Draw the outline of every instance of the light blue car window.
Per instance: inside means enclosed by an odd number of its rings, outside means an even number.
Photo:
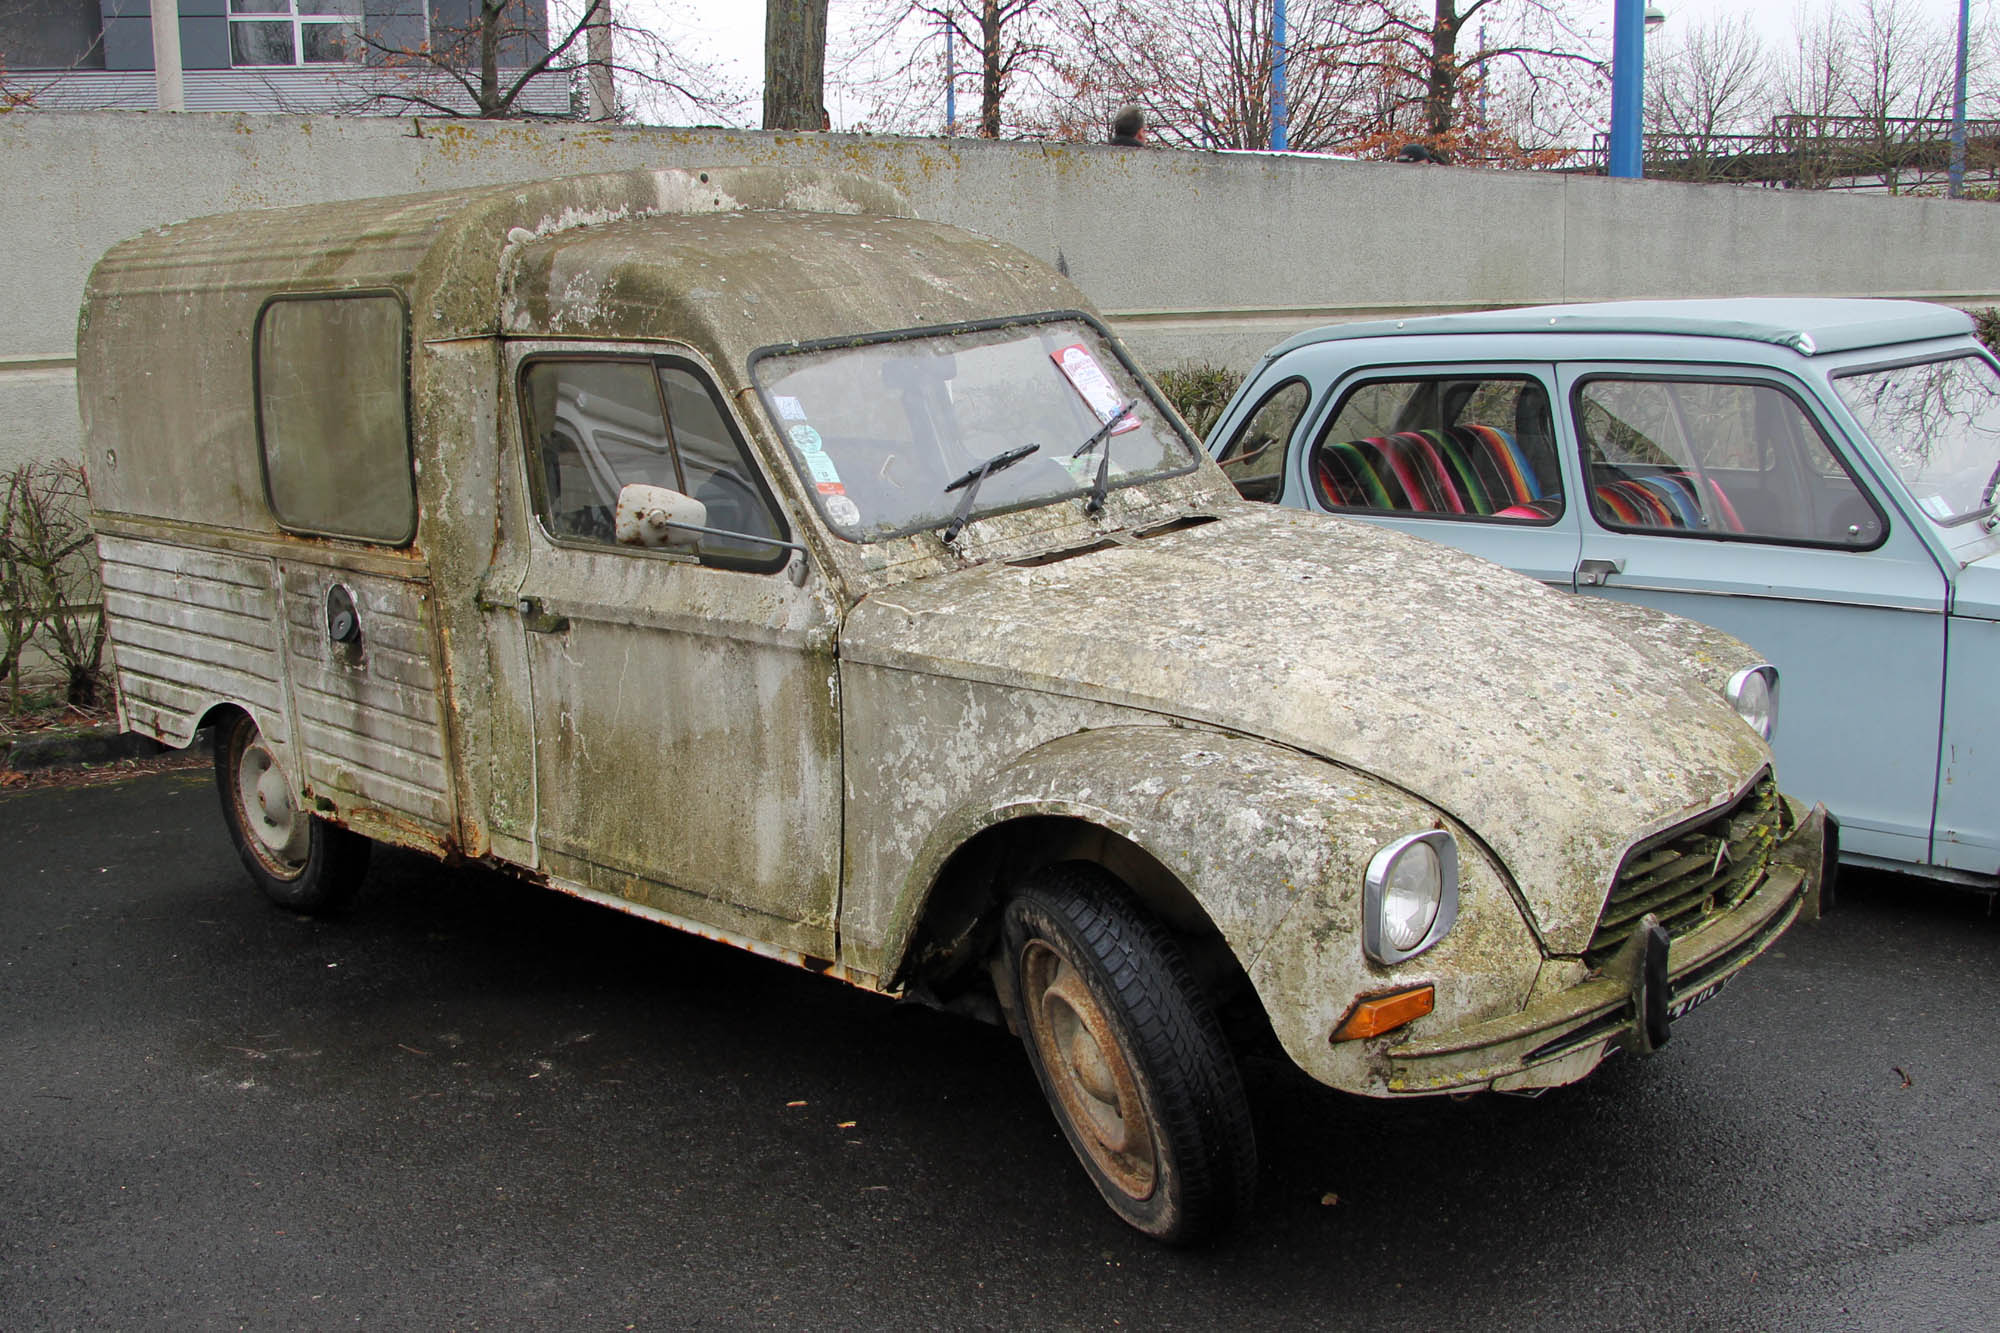
[[[1591,513],[1607,529],[1656,531],[1664,535],[1744,538],[1853,547],[1876,546],[1885,534],[1884,522],[1797,400],[1776,386],[1754,382],[1598,377],[1584,381],[1576,391],[1575,411],[1589,480]]]
[[[1370,380],[1350,389],[1319,434],[1306,460],[1309,483],[1319,506],[1332,510],[1535,523],[1552,523],[1564,513],[1564,498],[1547,393],[1538,379],[1517,375],[1405,377]]]
[[[1310,390],[1305,380],[1293,378],[1271,390],[1217,456],[1221,468],[1245,498],[1274,503],[1281,498],[1290,440],[1310,400]]]
[[[2000,377],[1985,359],[1966,355],[1836,377],[1835,388],[1925,512],[1941,523],[1962,522],[1986,511],[1992,500],[1990,488],[2000,461]]]

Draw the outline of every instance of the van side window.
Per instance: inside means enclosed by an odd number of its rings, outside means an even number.
[[[1873,547],[1885,536],[1884,523],[1795,398],[1772,384],[1598,377],[1587,380],[1575,390],[1576,419],[1590,485],[1591,511],[1601,525],[1615,530],[1660,530],[1664,535],[1733,536],[1850,547]]]
[[[1366,382],[1349,391],[1314,443],[1307,459],[1308,478],[1316,503],[1327,509],[1548,523],[1564,514],[1564,496],[1548,394],[1540,380],[1525,375],[1495,375],[1482,377],[1384,379]]]
[[[786,536],[768,495],[713,387],[692,367],[666,358],[596,359],[542,359],[529,362],[522,374],[523,419],[540,520],[551,535],[565,540],[613,545],[617,498],[623,485],[637,483],[667,488],[692,497],[708,508],[705,527],[740,536],[702,535],[695,551],[705,563],[766,570],[783,564],[785,548],[752,538]]]
[[[1291,437],[1309,402],[1310,390],[1304,379],[1291,379],[1269,392],[1217,458],[1224,472],[1245,498],[1274,503],[1280,500],[1284,486],[1285,466]]]
[[[258,433],[268,501],[280,525],[287,530],[391,544],[406,544],[415,534],[416,506],[407,412],[407,319],[399,298],[386,294],[277,297],[265,305],[257,319],[254,371],[258,406]]]

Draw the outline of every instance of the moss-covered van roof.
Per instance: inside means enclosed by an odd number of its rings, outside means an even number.
[[[1821,298],[1720,298],[1692,300],[1646,300],[1547,306],[1326,326],[1298,334],[1273,350],[1272,356],[1297,347],[1347,339],[1457,334],[1649,334],[1741,339],[1787,346],[1809,355],[1961,335],[1973,327],[1969,315],[1949,307],[1916,301]]]
[[[821,214],[782,210],[699,216],[637,218],[550,235],[524,245],[511,265],[504,333],[684,339],[738,368],[756,347],[1077,306],[1082,296],[1051,269],[1014,248],[950,226],[908,218]]]
[[[228,526],[270,530],[256,443],[251,340],[259,312],[274,295],[384,290],[405,304],[414,347],[501,334],[684,340],[712,359],[729,388],[744,384],[748,352],[767,344],[1082,306],[1085,299],[1066,279],[1016,249],[945,225],[915,220],[896,191],[856,174],[799,169],[718,168],[644,170],[220,215],[159,228],[113,247],[92,272],[79,325],[79,391],[97,504],[108,512],[163,515],[192,509]],[[436,385],[423,356],[412,364],[412,414],[421,423]],[[148,434],[173,441],[171,447],[122,448]],[[415,444],[420,474],[430,442],[420,423]]]

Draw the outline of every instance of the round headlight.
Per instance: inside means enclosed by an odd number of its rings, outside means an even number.
[[[1732,676],[1725,689],[1726,696],[1741,718],[1766,740],[1771,740],[1775,732],[1778,692],[1778,674],[1776,668],[1767,664],[1741,669]]]
[[[1417,954],[1442,939],[1456,921],[1458,860],[1456,844],[1450,834],[1440,830],[1407,836],[1379,850],[1371,860],[1366,872],[1363,911],[1363,951],[1377,963],[1392,964]]]
[[[1435,919],[1442,892],[1442,881],[1437,855],[1428,843],[1415,843],[1395,860],[1388,873],[1382,896],[1382,915],[1384,938],[1395,952],[1407,953],[1421,942]]]

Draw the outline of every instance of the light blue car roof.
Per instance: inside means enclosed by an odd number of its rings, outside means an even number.
[[[1790,347],[1808,356],[1884,345],[1964,335],[1974,324],[1964,311],[1925,302],[1871,299],[1797,298],[1723,298],[1695,300],[1645,300],[1545,306],[1325,326],[1300,333],[1271,350],[1272,357],[1296,348],[1350,339],[1455,334],[1654,334],[1751,340]]]

